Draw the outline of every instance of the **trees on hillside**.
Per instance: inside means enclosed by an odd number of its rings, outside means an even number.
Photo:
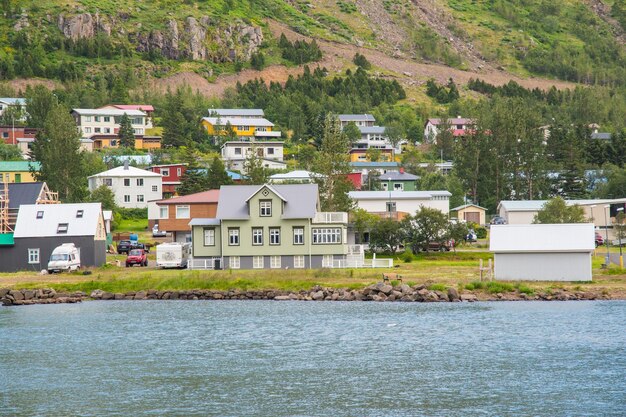
[[[120,126],[118,134],[120,142],[120,146],[127,148],[134,149],[135,145],[135,137],[130,118],[125,112],[119,122]]]
[[[568,205],[564,199],[560,197],[557,197],[546,202],[541,210],[540,209],[533,219],[533,223],[551,224],[568,223],[583,223],[589,221],[585,217],[583,208],[577,205]]]
[[[233,183],[232,179],[230,178],[222,161],[219,157],[215,156],[213,159],[208,169],[207,175],[208,179],[208,189],[219,189],[223,185],[229,185]]]
[[[448,240],[448,232],[449,224],[448,217],[438,209],[430,208],[422,206],[414,215],[409,215],[404,218],[401,223],[401,227],[406,235],[406,242],[410,247],[413,253],[417,253],[421,250],[428,250],[430,242],[436,242],[440,243]]]

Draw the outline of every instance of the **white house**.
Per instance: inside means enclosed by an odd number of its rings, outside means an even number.
[[[374,126],[375,120],[374,116],[370,114],[341,114],[337,116],[343,128],[350,123],[354,123],[358,127],[370,126]]]
[[[10,107],[19,107],[23,110],[25,110],[26,104],[26,98],[14,98],[0,97],[0,116]],[[19,119],[24,121],[24,118]]]
[[[102,109],[73,109],[71,113],[75,120],[82,137],[89,138],[95,135],[117,135],[119,131],[121,118],[125,113],[130,118],[132,127],[135,135],[141,136],[145,135],[146,125],[147,116],[145,112],[138,110],[125,110],[114,108],[106,108]]]
[[[94,175],[88,178],[89,190],[92,191],[103,185],[110,187],[115,196],[115,202],[118,206],[126,208],[147,208],[148,201],[157,200],[162,199],[162,175],[130,166],[126,163],[125,165]]]
[[[269,177],[269,183],[277,184],[284,183],[314,183],[316,178],[323,177],[323,175],[304,170],[296,170],[285,173],[280,173],[274,174]]]
[[[594,236],[594,227],[592,223],[582,223],[580,224],[541,224],[519,225],[492,225],[490,233],[490,251],[494,252],[495,270],[495,278],[499,280],[565,281],[592,281],[592,253],[595,247]]]
[[[227,117],[250,118],[264,118],[264,111],[261,109],[229,109],[220,108],[216,109],[208,109],[209,116],[222,118]]]
[[[449,212],[449,200],[452,194],[447,191],[350,191],[349,197],[354,200],[358,208],[366,210],[367,212],[379,214],[396,212],[414,215],[422,206],[439,210],[447,215]]]
[[[258,158],[262,159],[263,166],[272,169],[284,169],[286,165],[283,161],[283,141],[277,141],[249,142],[247,141],[232,141],[224,143],[221,149],[221,156],[228,168],[245,172],[244,165],[246,159],[251,152],[255,152]]]
[[[446,120],[454,136],[464,136],[467,130],[471,128],[474,124],[474,120],[458,116],[455,118],[450,118]],[[431,118],[427,120],[424,129],[424,140],[427,142],[433,142],[437,136],[444,121],[438,118]]]

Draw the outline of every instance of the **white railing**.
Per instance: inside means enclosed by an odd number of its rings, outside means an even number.
[[[343,212],[318,212],[313,219],[312,223],[316,224],[323,223],[348,223],[348,217],[347,213]]]
[[[364,262],[363,267],[368,268],[389,268],[393,267],[393,259],[389,258],[385,258],[381,259],[368,259],[364,260]]]
[[[214,259],[190,259],[188,263],[188,269],[199,269],[210,270],[214,269]]]
[[[346,245],[347,247],[347,254],[350,255],[364,255],[364,245]]]

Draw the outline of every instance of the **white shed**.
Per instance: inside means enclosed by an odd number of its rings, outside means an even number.
[[[594,238],[594,226],[590,222],[580,224],[540,224],[518,225],[492,225],[490,233],[490,251],[494,252],[495,270],[495,278],[499,280],[565,281],[592,281],[592,253],[595,247]]]

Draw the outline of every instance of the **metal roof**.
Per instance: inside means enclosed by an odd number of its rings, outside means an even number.
[[[146,112],[149,111],[154,111],[154,107],[152,105],[138,104],[132,104],[130,105],[112,105],[113,107],[124,110],[138,110]]]
[[[595,249],[594,230],[594,223],[581,223],[577,224],[554,224],[502,225],[492,225],[490,229],[490,251],[498,253],[503,252],[591,252]]]
[[[379,176],[379,181],[416,181],[419,177],[410,173],[394,171],[391,171],[386,173]]]
[[[87,178],[100,177],[162,177],[161,174],[146,170],[141,169],[131,166],[126,167],[124,166],[120,166],[115,168],[99,173]]]
[[[483,210],[487,210],[487,209],[478,205],[474,204],[466,204],[464,205],[463,205],[450,209],[450,211],[456,211],[464,209],[470,207],[475,207]]]
[[[357,126],[361,133],[362,134],[384,134],[386,128],[382,126]]]
[[[399,167],[399,163],[397,162],[351,162],[350,165],[355,168],[397,168]]]
[[[317,177],[323,177],[323,175],[304,170],[295,170],[285,173],[280,173],[272,175],[269,178],[272,180],[308,180],[313,179]]]
[[[606,140],[610,140],[612,136],[611,133],[602,132],[598,132],[596,133],[591,133],[591,139],[597,139]]]
[[[212,125],[218,125],[218,119],[219,121],[219,126],[224,126],[228,123],[233,126],[239,126],[243,125],[248,126],[255,126],[272,127],[275,125],[273,123],[264,118],[253,118],[231,117],[204,117],[203,120],[206,121]]]
[[[218,203],[220,190],[208,190],[206,191],[200,192],[183,196],[160,200],[155,202],[159,205],[188,204],[199,204],[214,203]]]
[[[58,204],[26,205],[20,206],[15,227],[14,238],[41,237],[57,236],[61,237],[78,236],[94,236],[97,231],[99,218],[102,216],[101,203],[79,203],[75,204]],[[67,233],[57,234],[58,225],[62,223],[68,223]],[[84,211],[82,217],[78,218],[76,213],[80,210]],[[37,213],[42,211],[42,215],[38,220]]]
[[[387,200],[392,199],[396,200],[411,199],[432,199],[433,197],[440,196],[449,197],[452,195],[449,191],[440,191],[352,191],[348,193],[350,198],[356,200]]]
[[[502,206],[507,212],[524,211],[540,211],[548,200],[501,200],[498,206],[498,211]],[[565,200],[567,205],[574,205],[585,206],[597,204],[612,204],[620,202],[623,199],[585,199],[583,200]]]
[[[245,185],[221,186],[217,214],[216,218],[223,219],[249,219],[249,209],[246,200],[257,192],[266,187],[270,190],[275,190],[284,201],[282,219],[295,219],[312,218],[316,215],[318,200],[318,189],[317,184],[291,184],[287,185]]]
[[[39,171],[41,168],[40,162],[28,161],[0,161],[0,172],[28,172],[31,165],[35,171]]]
[[[214,218],[194,218],[189,222],[189,226],[219,226],[220,224],[220,219]]]
[[[342,114],[338,115],[339,120],[343,122],[358,121],[370,121],[374,122],[375,120],[374,116],[371,114],[366,114]]]
[[[26,99],[24,98],[14,98],[4,97],[0,97],[0,102],[2,102],[8,105],[16,105],[25,106],[26,104]]]
[[[31,183],[8,183],[9,197],[9,209],[15,209],[20,207],[20,205],[35,204],[42,193],[45,183],[43,182],[35,182]],[[0,197],[3,190],[4,192],[4,187],[3,183],[0,183]]]
[[[72,111],[80,115],[90,115],[113,116],[123,116],[125,113],[129,116],[146,116],[145,112],[137,110],[132,110],[110,109],[72,109]]]
[[[208,109],[208,115],[217,114],[222,117],[250,116],[263,117],[265,112],[261,109],[229,109],[220,108],[216,109]]]

